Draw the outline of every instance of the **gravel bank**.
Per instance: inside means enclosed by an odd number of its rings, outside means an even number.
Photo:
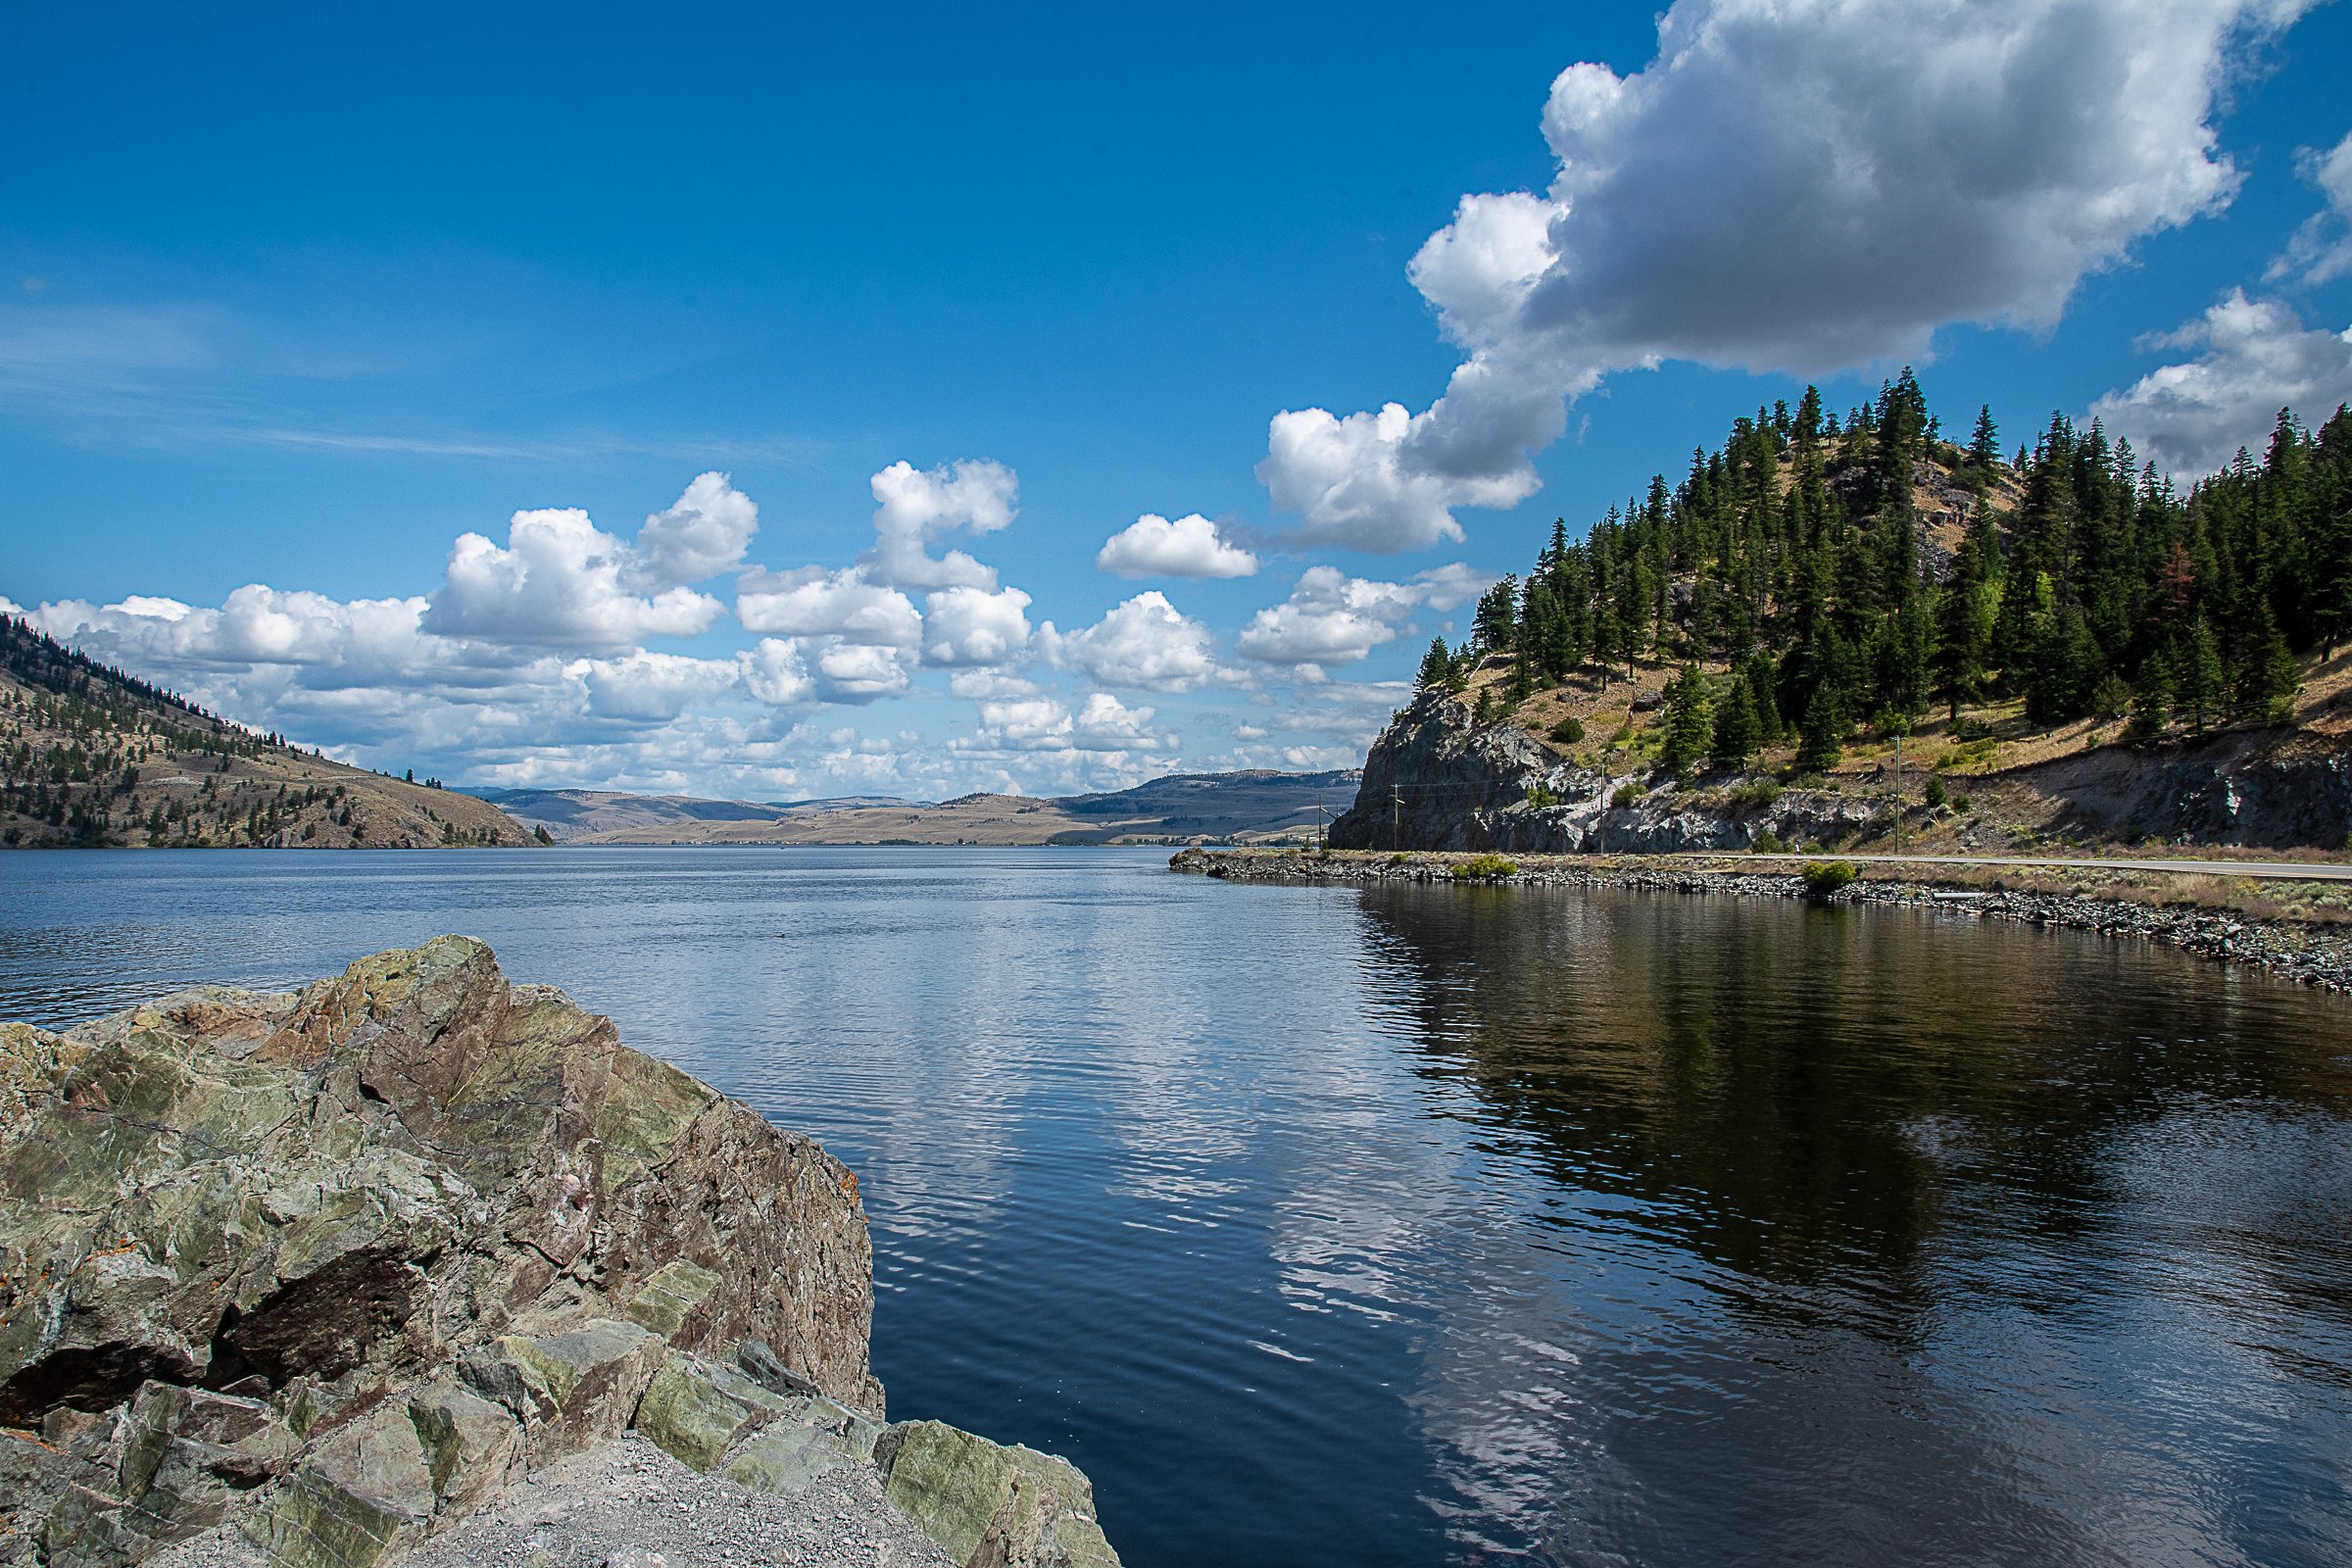
[[[2128,901],[2031,891],[1988,891],[1940,882],[1922,872],[1899,880],[1868,875],[1833,896],[1833,902],[1907,906],[1964,918],[1995,918],[2165,943],[2195,954],[2262,968],[2285,979],[2337,992],[2352,992],[2352,928],[2250,919],[2240,914],[2190,907],[2163,907]],[[1800,898],[1808,895],[1799,875],[1584,860],[1573,857],[1518,857],[1514,875],[1478,879],[1482,885],[1558,886],[1686,894]],[[1170,859],[1171,869],[1228,880],[1301,883],[1452,883],[1461,856],[1308,855],[1187,850]]]
[[[780,1564],[792,1568],[953,1568],[952,1559],[884,1499],[880,1479],[867,1467],[842,1467],[789,1496],[751,1492],[715,1476],[700,1475],[644,1439],[628,1436],[553,1465],[513,1488],[495,1505],[466,1519],[399,1559],[402,1568],[738,1568]],[[148,1558],[149,1568],[270,1568],[270,1560],[234,1530],[219,1528]]]

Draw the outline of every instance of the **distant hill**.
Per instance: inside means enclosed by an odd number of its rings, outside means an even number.
[[[143,847],[403,848],[531,845],[530,831],[482,800],[343,764],[216,716],[174,695],[65,647],[15,617],[0,617],[0,848]]]
[[[976,794],[938,804],[868,798],[766,804],[626,795],[592,791],[487,791],[509,813],[564,842],[595,844],[942,844],[1021,845],[1226,840],[1256,842],[1309,834],[1352,802],[1360,775],[1354,769],[1305,774],[1254,770],[1165,776],[1127,790],[1054,798]]]
[[[559,842],[593,834],[663,833],[680,824],[774,822],[843,810],[929,805],[891,797],[858,797],[779,803],[759,803],[671,795],[652,796],[584,789],[469,788],[464,791],[493,804],[528,828],[544,827]]]

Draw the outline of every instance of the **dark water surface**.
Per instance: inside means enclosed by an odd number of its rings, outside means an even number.
[[[1131,1565],[1563,1563],[2311,1564],[2352,1562],[2352,1004],[2154,948],[1904,911],[1669,896],[1226,886],[1165,873],[1162,852],[569,850],[402,854],[19,854],[0,857],[0,1014],[59,1024],[197,979],[286,984],[446,930],[486,937],[514,977],[554,982],[619,1020],[623,1036],[820,1138],[861,1175],[878,1250],[874,1361],[899,1416],[931,1415],[1070,1455],[1096,1479],[1105,1526]]]

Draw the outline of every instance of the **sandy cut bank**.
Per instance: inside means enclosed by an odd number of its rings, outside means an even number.
[[[251,1564],[350,1568],[401,1561],[690,1562],[879,1560],[1063,1568],[1115,1564],[1084,1475],[1060,1459],[926,1421],[889,1423],[868,1361],[872,1250],[856,1177],[816,1144],[619,1042],[614,1026],[548,987],[510,984],[483,943],[448,936],[415,950],[379,954],[293,994],[195,989],[61,1032],[0,1023],[0,1565]]]

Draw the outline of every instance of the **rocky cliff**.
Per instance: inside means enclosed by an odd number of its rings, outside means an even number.
[[[1334,849],[1597,853],[1651,853],[1750,848],[1766,835],[1789,845],[1886,845],[1900,804],[1906,846],[2002,853],[2034,842],[2136,843],[2148,838],[2220,846],[2343,850],[2352,831],[2352,737],[2308,729],[2234,731],[2188,743],[2142,749],[2108,745],[2006,771],[1952,776],[1948,792],[1973,797],[1969,806],[1930,810],[1922,802],[1928,770],[1915,766],[1898,786],[1877,766],[1847,771],[1820,788],[1781,788],[1762,780],[1703,779],[1692,789],[1571,762],[1509,720],[1480,725],[1469,705],[1441,691],[1425,691],[1374,741],[1354,807],[1331,825]]]
[[[483,944],[446,937],[416,951],[381,954],[294,995],[196,990],[62,1033],[0,1024],[0,1563],[126,1564],[202,1531],[230,1534],[266,1562],[358,1567],[396,1555],[540,1466],[636,1429],[690,1465],[760,1491],[789,1492],[834,1466],[876,1466],[902,1508],[971,1562],[1115,1563],[1093,1521],[1091,1491],[1067,1464],[920,1424],[884,1428],[881,1389],[867,1371],[872,1254],[855,1177],[820,1148],[617,1041],[613,1026],[548,988],[509,985]]]
[[[1355,806],[1332,824],[1329,842],[1337,849],[1503,851],[1531,853],[1647,853],[1746,847],[1767,831],[1785,839],[1838,838],[1862,830],[1885,809],[1874,799],[1833,791],[1791,790],[1743,805],[1723,791],[1701,794],[1647,790],[1639,779],[1571,764],[1512,722],[1478,725],[1467,703],[1434,689],[1422,692],[1371,747]]]

